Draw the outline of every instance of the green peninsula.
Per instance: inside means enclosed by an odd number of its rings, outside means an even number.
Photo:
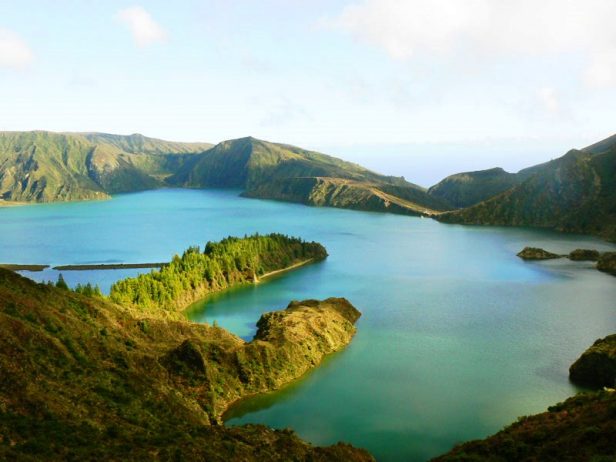
[[[314,447],[302,441],[290,430],[277,431],[257,424],[228,428],[221,424],[221,415],[233,402],[250,395],[276,389],[297,378],[320,363],[324,356],[342,348],[350,342],[355,332],[354,324],[360,314],[347,300],[334,298],[291,303],[287,309],[263,315],[253,341],[247,342],[221,328],[189,322],[176,315],[174,319],[162,310],[151,309],[146,311],[34,282],[7,270],[0,269],[0,368],[0,460],[175,460],[370,461],[374,459],[366,452],[341,443],[328,447]]]
[[[217,243],[208,242],[202,252],[199,247],[191,247],[180,256],[173,257],[172,261],[157,271],[118,281],[111,288],[109,300],[122,305],[138,307],[143,310],[149,309],[174,311],[180,310],[211,293],[220,291],[236,285],[255,282],[269,273],[276,272],[310,262],[323,260],[328,256],[324,246],[314,242],[305,242],[300,239],[279,234],[255,235],[242,238],[229,237]]]

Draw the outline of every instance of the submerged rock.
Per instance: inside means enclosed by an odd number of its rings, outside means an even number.
[[[573,261],[596,261],[600,258],[600,253],[596,250],[586,249],[576,249],[569,253],[568,258]]]
[[[529,247],[525,247],[524,249],[517,254],[517,256],[525,260],[538,260],[555,259],[563,257],[557,254],[552,253],[540,248]]]
[[[582,355],[570,368],[569,372],[571,381],[578,384],[597,388],[606,387],[614,388],[616,385],[616,333],[598,340],[588,349]]]
[[[599,258],[597,264],[597,269],[601,271],[609,273],[616,276],[616,252],[604,252]]]

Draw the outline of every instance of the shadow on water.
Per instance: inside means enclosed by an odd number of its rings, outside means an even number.
[[[346,348],[345,349],[332,353],[325,357],[321,363],[315,368],[309,369],[304,375],[288,384],[277,390],[247,397],[235,403],[224,413],[222,417],[225,424],[233,425],[233,421],[250,414],[272,408],[274,406],[282,405],[286,402],[290,401],[300,393],[304,387],[315,381],[316,377],[321,374],[326,374],[328,370],[333,370],[337,362],[345,352]],[[237,423],[242,426],[245,423]]]

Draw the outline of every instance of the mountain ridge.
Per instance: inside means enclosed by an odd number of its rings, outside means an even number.
[[[250,136],[221,142],[215,145],[207,143],[180,143],[151,138],[139,134],[121,135],[95,132],[73,133],[34,131],[32,132],[0,132],[0,199],[4,202],[45,202],[98,199],[108,199],[112,194],[168,187],[193,188],[242,188],[246,197],[286,200],[320,206],[328,206],[419,215],[430,214],[449,209],[445,202],[428,195],[426,190],[399,177],[381,175],[357,164],[288,144],[273,143]],[[297,178],[311,178],[315,190],[298,189],[290,196],[274,187],[294,188]],[[323,184],[318,178],[335,179],[327,183],[329,194],[322,194]],[[334,185],[341,180],[354,182],[349,187],[340,188]]]
[[[465,208],[438,214],[438,220],[447,223],[510,226],[528,226],[553,229],[560,231],[593,234],[612,241],[616,241],[616,135],[580,150],[573,149],[557,159],[521,170],[517,175],[522,175],[514,186]]]

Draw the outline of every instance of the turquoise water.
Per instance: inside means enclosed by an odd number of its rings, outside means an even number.
[[[315,444],[330,444],[342,440],[370,449],[380,460],[422,461],[448,450],[454,443],[491,434],[521,415],[538,412],[577,391],[567,380],[568,365],[593,341],[616,330],[616,279],[593,269],[591,264],[561,260],[527,264],[514,255],[527,244],[563,253],[579,247],[614,249],[612,245],[593,238],[530,230],[443,225],[429,219],[321,208],[239,198],[234,191],[163,190],[116,196],[112,201],[45,205],[0,209],[0,262],[60,264],[163,261],[187,247],[228,236],[259,232],[281,232],[324,243],[331,255],[326,261],[275,277],[265,283],[221,294],[191,308],[189,315],[194,321],[216,322],[248,340],[254,333],[260,313],[284,307],[293,299],[345,296],[363,312],[356,336],[350,347],[328,359],[324,365],[281,391],[245,401],[228,413],[228,425],[256,422],[279,428],[290,427]],[[69,284],[85,281],[98,282],[105,291],[113,281],[140,270],[63,272]],[[42,273],[24,273],[38,280],[55,279],[57,273],[50,270]]]

